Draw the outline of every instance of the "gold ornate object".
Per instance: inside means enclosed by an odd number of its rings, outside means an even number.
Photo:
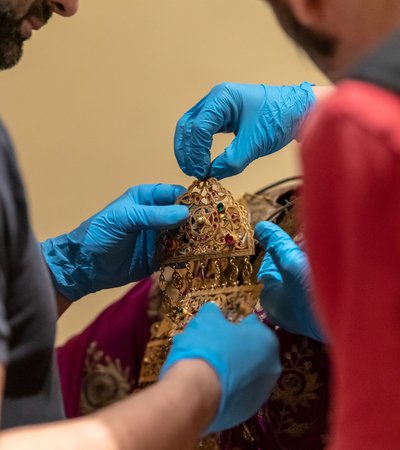
[[[264,254],[261,248],[257,248],[257,257],[253,257],[254,253],[254,242],[252,228],[259,220],[272,220],[294,237],[300,236],[294,213],[297,198],[296,189],[299,183],[299,179],[290,179],[268,186],[255,194],[246,194],[238,203],[216,180],[196,181],[177,202],[188,206],[190,213],[189,220],[177,230],[166,232],[160,238],[158,252],[160,267],[158,298],[163,298],[153,309],[163,312],[152,326],[150,339],[145,355],[140,374],[139,385],[143,387],[156,381],[169,350],[172,338],[197,312],[203,304],[209,301],[215,301],[229,320],[236,322],[256,310],[260,320],[265,319],[265,314],[257,303],[261,287],[256,281],[256,275]],[[214,434],[197,443],[196,449],[209,450],[219,450],[221,446],[221,435]],[[254,439],[250,429],[242,424],[242,431],[246,441],[253,443]],[[235,243],[231,243],[230,235]],[[222,239],[228,235],[228,240]]]
[[[254,244],[253,233],[248,222],[247,213],[242,205],[235,201],[231,193],[224,188],[215,178],[201,181],[197,180],[189,188],[187,192],[178,199],[177,204],[188,206],[190,215],[188,220],[176,230],[169,231],[163,234],[160,240],[159,257],[161,264],[172,264],[202,259],[242,256],[248,256],[254,254]]]
[[[153,324],[150,337],[141,371],[139,385],[143,387],[156,381],[160,370],[169,350],[172,337],[183,329],[188,322],[198,311],[205,302],[215,301],[229,320],[236,322],[253,312],[258,300],[260,288],[254,281],[252,264],[250,258],[254,253],[254,242],[253,231],[250,226],[247,212],[216,179],[196,180],[184,195],[177,200],[177,204],[186,205],[189,209],[189,219],[177,229],[163,232],[159,238],[157,254],[160,265],[159,286],[163,300],[163,319]]]
[[[238,303],[237,297],[248,298],[255,289],[243,287],[252,285],[252,267],[249,257],[254,254],[254,241],[253,232],[249,224],[247,212],[216,179],[196,180],[189,188],[187,192],[178,199],[177,203],[189,207],[189,219],[177,229],[165,232],[159,237],[158,258],[161,265],[159,283],[163,295],[165,312],[175,325],[171,335],[180,330],[205,302],[213,300],[218,302],[222,295],[228,298],[235,298],[234,304]],[[166,266],[172,267],[173,270],[169,290],[165,275]]]
[[[249,211],[251,227],[254,227],[259,221],[270,221],[276,223],[290,235],[294,239],[300,241],[302,236],[296,217],[296,212],[299,192],[298,191],[301,187],[301,177],[291,177],[272,184],[265,187],[254,194],[247,193],[238,201]]]

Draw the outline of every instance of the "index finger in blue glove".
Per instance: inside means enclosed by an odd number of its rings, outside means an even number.
[[[132,232],[146,230],[158,230],[174,228],[178,226],[188,218],[189,214],[188,208],[182,205],[162,206],[154,206],[132,205],[132,208],[125,207],[118,215],[114,221],[126,232]]]
[[[211,150],[214,134],[221,132],[228,118],[226,117],[229,111],[223,111],[223,106],[214,100],[210,106],[207,106],[207,101],[204,107],[199,113],[191,125],[191,132],[186,134],[188,137],[188,142],[186,142],[186,151],[190,156],[193,174],[199,178],[203,178],[209,174],[211,154]]]
[[[211,165],[210,176],[219,179],[221,179],[236,175],[242,172],[255,158],[251,150],[250,137],[242,142],[240,133],[225,150],[225,151],[214,159]]]
[[[188,138],[187,134],[188,132],[190,136],[191,128],[191,124],[202,108],[205,102],[205,97],[201,100],[182,116],[177,123],[175,131],[174,140],[174,148],[175,156],[180,167],[186,175],[193,176],[193,171],[190,154],[190,147],[188,150],[187,143]]]
[[[271,256],[269,253],[265,253],[264,257],[259,270],[257,277],[258,281],[268,282],[269,288],[276,285],[280,285],[282,282],[282,277]]]
[[[256,238],[270,255],[277,268],[281,273],[286,272],[290,274],[294,265],[301,267],[305,259],[304,254],[294,242],[288,234],[275,224],[268,222],[259,222],[255,228],[255,236]]]
[[[155,205],[163,206],[164,205],[173,205],[178,197],[183,194],[187,190],[183,187],[184,186],[158,183],[160,184],[144,184],[130,188],[127,192],[133,197],[135,204],[146,205],[150,206]]]
[[[196,329],[202,322],[215,325],[215,321],[221,321],[225,322],[224,316],[222,312],[216,303],[212,302],[208,302],[202,306],[196,315],[188,324],[186,328],[189,329]]]

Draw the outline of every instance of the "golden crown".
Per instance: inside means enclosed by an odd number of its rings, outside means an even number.
[[[140,377],[140,385],[144,386],[156,381],[169,349],[171,338],[183,329],[186,324],[199,310],[204,303],[212,301],[218,304],[227,319],[236,322],[253,312],[259,298],[260,286],[256,283],[250,258],[254,253],[254,237],[246,209],[216,179],[196,180],[175,203],[189,207],[189,218],[179,228],[162,232],[159,237],[157,248],[157,257],[160,264],[159,289],[162,299],[163,318],[152,326],[151,339],[147,347]]]

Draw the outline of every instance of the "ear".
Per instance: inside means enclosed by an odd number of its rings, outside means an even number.
[[[316,25],[320,24],[322,19],[325,17],[326,7],[326,0],[287,0],[287,4],[288,3],[294,15],[298,21],[301,25],[314,28]]]

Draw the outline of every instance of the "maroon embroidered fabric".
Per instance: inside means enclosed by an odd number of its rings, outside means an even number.
[[[137,284],[131,289],[119,300],[107,308],[82,332],[57,349],[57,358],[60,376],[66,416],[72,418],[89,413],[123,398],[137,388],[141,363],[150,334],[150,321],[147,314],[149,297],[154,282],[149,278]]]
[[[136,285],[120,300],[109,307],[90,325],[80,334],[58,349],[58,361],[67,417],[71,418],[96,410],[122,398],[136,389],[141,363],[149,337],[151,324],[147,312],[152,280],[148,279]],[[323,450],[327,440],[326,424],[328,409],[328,365],[323,344],[278,329],[277,333],[280,341],[283,373],[269,400],[259,413],[243,425],[222,433],[220,439],[220,450]]]

